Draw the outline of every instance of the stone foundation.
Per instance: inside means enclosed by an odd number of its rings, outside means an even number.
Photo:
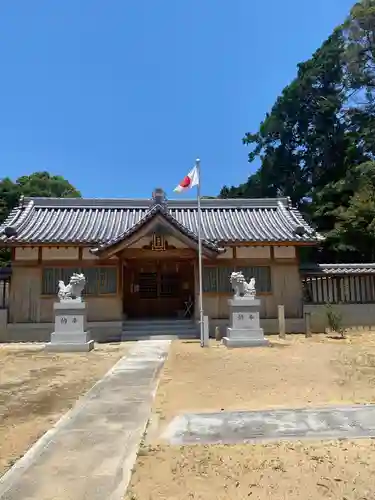
[[[260,299],[249,297],[236,297],[228,301],[230,309],[230,327],[227,328],[227,334],[222,340],[224,345],[228,347],[253,347],[268,345],[268,340],[265,339],[263,330],[260,326],[260,309],[261,303]]]
[[[51,352],[88,352],[94,348],[94,341],[90,339],[90,334],[86,330],[86,324],[87,310],[85,302],[73,300],[67,300],[54,304],[55,322],[55,330],[51,335],[51,339],[50,343],[46,344],[45,349]]]

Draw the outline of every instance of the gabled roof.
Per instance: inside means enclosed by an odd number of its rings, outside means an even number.
[[[0,228],[0,245],[55,244],[69,244],[91,246],[103,245],[123,235],[137,224],[152,210],[149,199],[97,199],[63,198],[24,198]],[[252,242],[256,244],[267,243],[284,243],[313,245],[324,239],[310,227],[299,212],[291,204],[289,198],[261,199],[205,199],[201,199],[202,219],[202,239],[215,244]],[[165,211],[188,231],[197,237],[198,233],[198,213],[196,200],[167,200]],[[14,235],[8,230],[6,236],[3,231],[6,227],[14,229]]]
[[[106,254],[109,252],[113,252],[143,228],[147,226],[154,220],[159,219],[167,226],[192,242],[197,247],[199,242],[198,240],[198,236],[175,219],[172,215],[168,213],[164,206],[156,204],[135,224],[131,227],[116,237],[100,245],[91,251],[95,254]],[[220,248],[215,244],[202,238],[202,246],[207,251],[211,253],[220,253]]]

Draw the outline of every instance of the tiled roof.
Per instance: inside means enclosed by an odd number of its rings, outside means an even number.
[[[301,266],[301,270],[302,274],[309,275],[315,274],[324,275],[345,275],[368,274],[375,274],[375,264],[367,263],[362,264],[317,264]]]
[[[19,207],[15,208],[0,229],[0,243],[16,244],[47,243],[66,243],[92,245],[105,244],[116,239],[146,216],[150,209],[150,199],[91,199],[69,198],[23,198]],[[285,198],[275,199],[202,199],[202,238],[213,243],[228,242],[295,242],[315,244],[323,239],[304,220],[299,212],[291,206],[289,199]],[[167,212],[188,231],[197,236],[197,200],[167,200]],[[4,235],[4,229],[9,227],[16,231],[16,235],[12,237],[9,228]]]
[[[164,218],[179,231],[189,238],[198,243],[198,236],[179,222],[169,213],[165,209],[162,205],[157,204],[150,209],[138,222],[115,238],[100,245],[96,250],[100,251],[115,245],[120,242],[130,237],[157,215],[159,215]],[[202,244],[212,251],[216,252],[220,252],[219,247],[214,243],[204,239],[202,239]]]

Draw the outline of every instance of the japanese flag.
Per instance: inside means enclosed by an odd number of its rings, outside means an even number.
[[[194,166],[194,167],[184,178],[178,185],[174,190],[174,191],[179,193],[191,188],[199,185],[199,175],[198,171],[197,166]]]

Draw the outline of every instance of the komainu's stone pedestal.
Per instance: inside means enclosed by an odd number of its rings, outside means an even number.
[[[264,338],[264,333],[262,328],[260,328],[260,307],[261,303],[260,299],[249,297],[236,297],[228,301],[230,309],[230,327],[227,328],[227,335],[223,339],[223,344],[229,347],[249,347],[264,346],[268,344],[268,340]]]
[[[52,352],[88,352],[94,348],[94,341],[90,339],[90,334],[86,331],[86,303],[74,300],[67,300],[54,304],[55,322],[55,330],[51,335],[51,342],[45,345],[45,350]]]

